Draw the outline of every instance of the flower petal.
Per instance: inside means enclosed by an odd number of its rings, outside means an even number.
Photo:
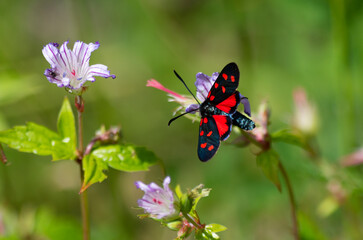
[[[53,67],[54,67],[59,64],[56,56],[59,52],[58,48],[56,47],[54,43],[50,43],[43,47],[42,51],[43,55],[46,59],[51,65]]]
[[[213,79],[213,74],[211,78],[207,75],[200,72],[196,74],[196,80],[195,85],[197,89],[197,98],[202,102],[204,102],[207,97],[210,90],[216,79],[217,78]],[[215,73],[214,74],[215,76]]]
[[[199,110],[199,104],[190,104],[190,105],[186,107],[185,112],[195,113],[195,112]]]
[[[78,64],[79,62],[82,66],[86,64],[88,66],[89,59],[92,52],[99,48],[100,45],[99,42],[86,44],[80,41],[78,41],[74,44],[73,51],[77,58]]]
[[[151,79],[147,81],[147,85],[145,86],[152,87],[153,87],[168,93],[172,96],[178,99],[184,100],[186,98],[181,95],[165,87],[160,83],[156,80],[155,79]]]
[[[108,70],[107,66],[106,66],[102,64],[96,64],[91,66],[88,69],[87,74],[85,78],[90,81],[94,80],[93,76],[100,76],[105,78],[112,77],[114,80],[116,77],[115,75],[111,75],[109,70]]]

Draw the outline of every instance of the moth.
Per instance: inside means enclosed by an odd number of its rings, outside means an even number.
[[[199,108],[191,110],[171,119],[168,124],[169,125],[178,118],[186,114],[199,111],[201,115],[201,120],[199,125],[198,156],[200,160],[204,162],[210,160],[216,153],[220,145],[220,141],[225,141],[230,135],[233,124],[244,130],[252,130],[256,125],[250,117],[250,112],[248,117],[236,110],[242,99],[248,99],[242,96],[237,90],[239,83],[239,78],[240,74],[237,64],[232,62],[225,66],[220,73],[211,88],[205,101],[200,104],[198,100],[189,89],[181,77],[174,71],[176,75],[182,82],[199,104]]]

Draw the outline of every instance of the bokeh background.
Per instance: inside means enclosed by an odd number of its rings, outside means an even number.
[[[168,128],[167,123],[178,104],[168,103],[166,93],[145,86],[148,79],[155,78],[165,86],[180,93],[187,94],[186,90],[172,72],[175,68],[194,92],[195,73],[202,72],[210,75],[232,61],[237,63],[241,72],[239,91],[249,98],[253,112],[257,112],[260,103],[266,99],[271,109],[271,131],[289,127],[294,109],[292,93],[296,87],[304,87],[311,102],[316,104],[320,124],[317,138],[323,158],[333,164],[362,146],[363,138],[363,83],[363,0],[225,0],[121,0],[89,1],[23,0],[11,1],[1,0],[0,6],[0,129],[3,130],[29,121],[44,125],[55,130],[58,111],[65,95],[72,99],[72,95],[48,82],[43,73],[49,65],[40,52],[46,43],[70,41],[69,48],[77,40],[102,43],[100,48],[93,53],[90,64],[101,63],[107,65],[117,79],[98,78],[84,95],[86,103],[84,116],[85,140],[89,141],[102,124],[108,126],[121,125],[124,141],[147,147],[163,159],[168,173],[172,179],[172,186],[181,185],[182,189],[191,188],[201,183],[213,189],[209,197],[201,200],[197,209],[203,221],[221,223],[229,229],[219,235],[224,239],[292,239],[289,204],[285,186],[281,194],[256,166],[255,155],[257,148],[238,148],[231,144],[238,134],[232,135],[211,161],[204,163],[199,161],[196,154],[198,125],[185,118],[180,119]],[[51,162],[50,158],[17,152],[4,146],[10,165],[0,165],[0,239],[81,239],[79,196],[80,183],[78,166],[72,161]],[[156,166],[146,173],[126,173],[110,170],[106,181],[88,188],[92,239],[172,239],[177,234],[152,221],[138,219],[137,200],[143,194],[133,186],[136,180],[161,182],[163,178],[161,168]],[[356,197],[327,216],[319,214],[318,207],[329,193],[326,187],[327,182],[315,165],[300,148],[280,143],[276,147],[291,178],[299,208],[307,224],[315,231],[309,239],[363,239],[362,191],[355,191]],[[358,167],[351,170],[363,174],[362,168]],[[7,235],[1,236],[5,227]]]

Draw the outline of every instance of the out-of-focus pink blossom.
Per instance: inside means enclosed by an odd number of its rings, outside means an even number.
[[[260,142],[264,141],[266,137],[268,134],[268,127],[270,115],[270,110],[266,101],[264,101],[260,104],[258,114],[255,116],[253,116],[253,120],[255,121],[257,127],[252,130],[252,134],[254,135],[256,140]]]
[[[363,164],[363,148],[362,148],[357,151],[342,158],[341,162],[343,166],[353,166]]]
[[[298,88],[294,90],[293,95],[295,107],[294,112],[293,119],[293,123],[292,121],[293,127],[294,127],[303,133],[307,135],[313,135],[317,132],[318,126],[318,120],[315,106],[311,103],[309,102],[307,98],[306,91],[302,88]]]

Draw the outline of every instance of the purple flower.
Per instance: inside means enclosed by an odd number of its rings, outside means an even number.
[[[65,87],[69,92],[73,92],[77,94],[81,94],[85,84],[87,81],[94,82],[95,80],[94,76],[100,76],[106,78],[110,77],[115,78],[115,75],[111,75],[110,72],[104,64],[97,64],[89,66],[89,61],[91,53],[99,47],[99,42],[86,44],[78,40],[74,45],[73,50],[67,48],[68,41],[66,41],[58,50],[59,44],[55,43],[48,43],[42,50],[43,55],[50,64],[51,68],[45,70],[44,74],[51,83],[55,83],[59,87]]]
[[[219,74],[218,72],[214,72],[211,77],[207,75],[200,72],[196,74],[196,78],[195,85],[197,89],[196,95],[197,99],[201,102],[204,102],[207,98],[208,94],[210,90],[217,78]],[[190,112],[194,109],[199,109],[199,104],[190,104],[190,105],[186,107],[186,112]]]
[[[166,177],[163,183],[163,189],[156,184],[152,182],[148,186],[140,181],[135,182],[136,187],[140,189],[146,193],[142,198],[138,200],[138,205],[145,210],[145,212],[149,214],[153,218],[160,219],[174,215],[176,212],[174,205],[174,196],[172,192],[169,187],[170,181],[170,177]]]

